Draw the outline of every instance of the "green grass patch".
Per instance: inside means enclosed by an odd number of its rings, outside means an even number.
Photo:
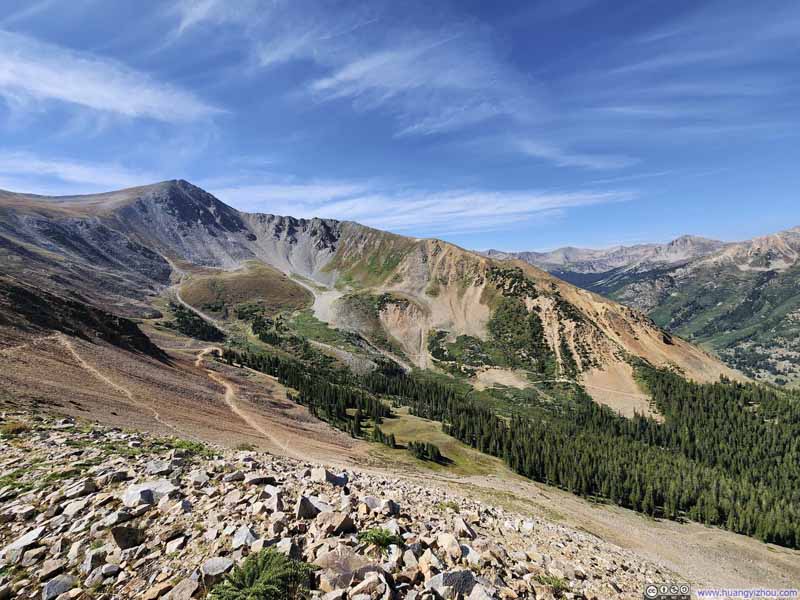
[[[213,450],[206,445],[200,442],[193,441],[177,438],[164,438],[157,441],[157,445],[160,445],[170,449],[175,449],[182,450],[188,453],[189,455],[204,458],[211,458],[215,454]]]
[[[443,432],[439,423],[411,415],[405,406],[394,410],[396,416],[383,420],[380,427],[385,435],[394,435],[398,449],[391,449],[386,446],[376,444],[372,452],[377,458],[417,470],[421,468],[430,471],[444,471],[464,476],[496,474],[502,467],[500,461],[477,451]],[[430,442],[437,445],[450,462],[445,465],[429,461],[418,460],[406,450],[406,445],[412,441]]]
[[[335,328],[331,328],[327,323],[321,321],[315,317],[312,310],[308,309],[306,310],[298,311],[293,317],[289,324],[291,328],[296,335],[348,350],[354,352],[358,352],[362,349],[358,346],[359,337],[357,334],[340,330]]]

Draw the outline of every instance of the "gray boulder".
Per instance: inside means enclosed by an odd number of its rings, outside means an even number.
[[[68,575],[60,575],[48,581],[44,586],[42,592],[42,600],[54,600],[59,596],[69,591],[75,587],[76,583],[75,577]]]
[[[215,557],[204,562],[201,568],[201,573],[204,585],[208,588],[219,582],[224,576],[233,567],[234,563],[232,559],[225,557]]]

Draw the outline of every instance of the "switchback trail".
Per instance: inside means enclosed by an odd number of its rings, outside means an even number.
[[[90,364],[80,355],[71,340],[63,334],[58,334],[54,335],[58,340],[73,357],[82,369],[86,370],[89,374],[111,387],[126,397],[134,404],[152,413],[155,421],[174,432],[181,437],[187,437],[199,442],[201,440],[197,437],[182,431],[176,427],[164,421],[155,406],[138,400],[131,390],[117,383]]]

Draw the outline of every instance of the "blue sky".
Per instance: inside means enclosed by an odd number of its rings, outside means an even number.
[[[0,12],[0,188],[49,194],[86,193],[185,177],[241,210],[350,219],[412,236],[437,236],[470,248],[545,249],[565,245],[600,246],[667,240],[685,233],[736,240],[800,225],[800,2],[562,0],[558,2],[448,2],[224,1],[4,0]]]

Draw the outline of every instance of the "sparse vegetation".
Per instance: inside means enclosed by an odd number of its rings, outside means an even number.
[[[240,269],[193,277],[181,289],[182,298],[190,304],[206,312],[216,313],[226,319],[232,314],[241,319],[248,313],[256,312],[272,316],[284,311],[291,311],[310,306],[313,297],[307,290],[276,269],[262,263],[251,261]]]
[[[460,512],[460,507],[458,503],[451,500],[442,502],[436,504],[437,509],[444,512],[445,511]]]
[[[399,536],[391,533],[389,530],[381,528],[373,528],[368,530],[360,532],[358,536],[359,541],[371,544],[379,548],[382,552],[386,552],[391,545],[403,546],[403,539]]]
[[[210,447],[203,443],[194,441],[176,438],[165,438],[156,441],[156,444],[169,448],[182,450],[192,456],[196,456],[206,458],[213,456],[214,452]]]
[[[551,587],[556,596],[570,590],[566,581],[562,578],[548,574],[540,574],[535,576],[536,581],[543,585]]]
[[[227,576],[224,581],[213,588],[210,594],[211,600],[302,600],[308,597],[308,593],[314,586],[314,567],[304,562],[292,559],[273,549],[267,549],[248,557]]]
[[[4,437],[11,437],[27,433],[31,429],[29,425],[16,421],[9,421],[0,425],[0,434]]]

